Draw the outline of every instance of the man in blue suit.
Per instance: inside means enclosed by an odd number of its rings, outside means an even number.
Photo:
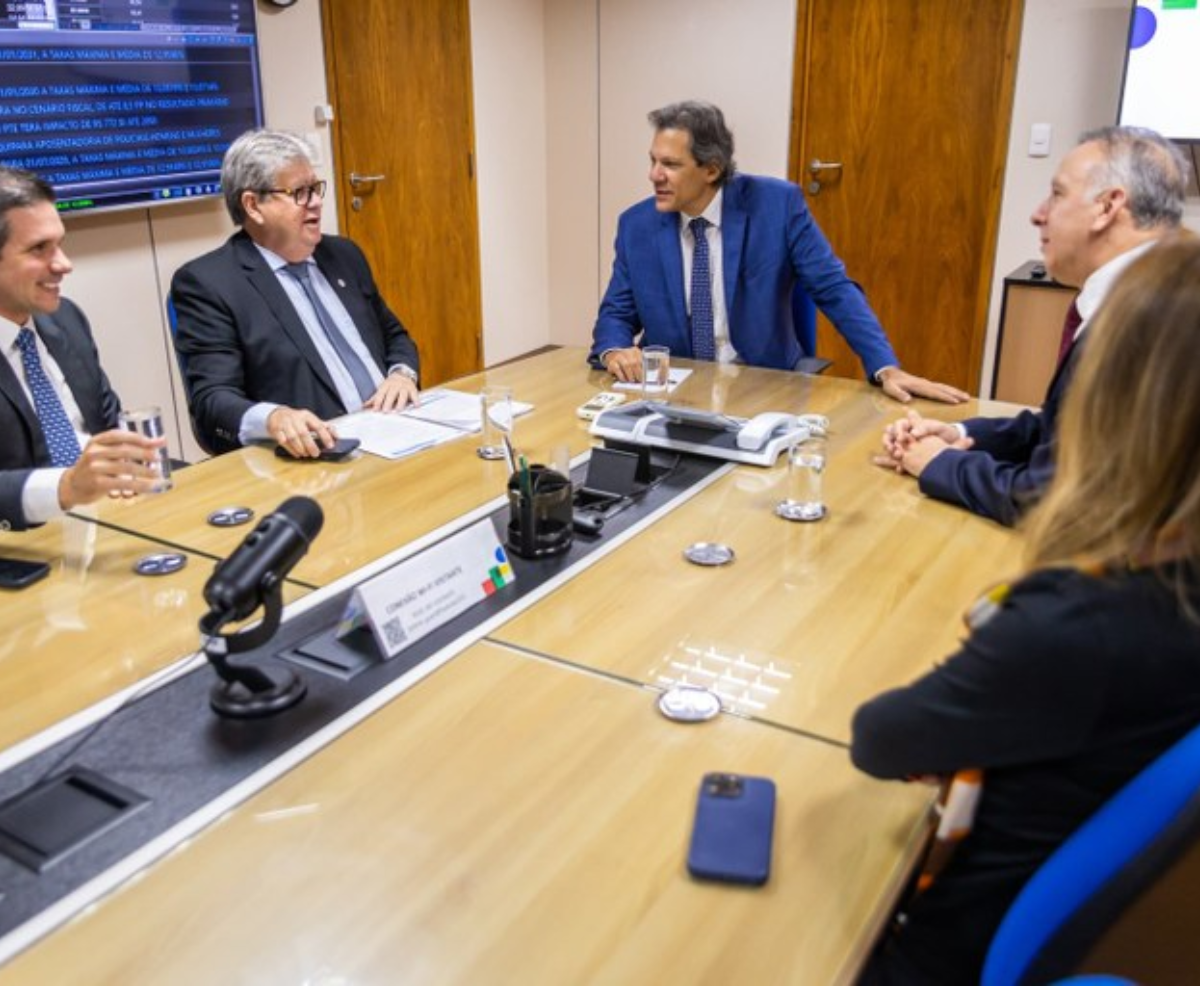
[[[973,418],[961,423],[941,422],[912,412],[886,429],[879,464],[916,477],[922,492],[1011,527],[1053,479],[1057,413],[1068,388],[1086,331],[1114,282],[1139,255],[1180,226],[1188,181],[1187,161],[1176,146],[1153,131],[1128,127],[1108,127],[1083,134],[1077,146],[1065,156],[1052,180],[1050,193],[1030,217],[1038,232],[1047,271],[1060,283],[1081,288],[1064,329],[1058,366],[1040,410],[1024,410],[1011,418]]]
[[[590,359],[624,382],[641,378],[641,355],[637,343],[665,345],[678,356],[791,370],[805,357],[792,315],[792,291],[799,282],[860,357],[869,378],[902,403],[916,395],[955,404],[967,399],[965,392],[903,372],[875,314],[814,221],[797,186],[784,181],[735,173],[733,138],[718,107],[702,102],[679,102],[648,114],[655,131],[650,154],[654,196],[628,209],[619,219],[612,279],[599,309]]]

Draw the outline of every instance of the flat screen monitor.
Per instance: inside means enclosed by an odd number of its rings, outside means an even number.
[[[1200,2],[1196,0],[1144,0],[1133,5],[1119,115],[1119,124],[1147,127],[1180,142],[1200,142]]]
[[[0,162],[38,173],[56,188],[61,213],[147,206],[218,194],[221,158],[234,137],[263,123],[254,0],[0,0]]]

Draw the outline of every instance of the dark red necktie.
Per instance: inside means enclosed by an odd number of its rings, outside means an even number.
[[[1074,342],[1076,333],[1082,322],[1082,317],[1074,300],[1065,315],[1056,368],[1061,368],[1069,353]]]

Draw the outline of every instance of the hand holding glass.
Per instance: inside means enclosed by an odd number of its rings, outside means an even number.
[[[822,484],[826,461],[826,443],[824,438],[812,437],[795,442],[788,450],[788,469],[785,498],[779,502],[775,511],[778,516],[795,521],[815,521],[825,517],[826,511],[822,496]]]
[[[147,438],[162,438],[165,433],[161,408],[154,406],[140,408],[122,411],[119,416],[119,424],[122,429],[139,434]],[[160,479],[155,483],[152,492],[164,492],[173,488],[173,481],[171,477],[171,463],[165,442],[153,454],[153,458],[146,463],[160,474]]]

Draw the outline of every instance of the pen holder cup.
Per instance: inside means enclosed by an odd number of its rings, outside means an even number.
[[[572,490],[569,478],[541,465],[529,466],[527,480],[523,482],[521,471],[514,472],[508,482],[510,517],[507,532],[507,543],[510,550],[522,558],[533,559],[560,554],[568,549],[573,539],[572,516]]]

